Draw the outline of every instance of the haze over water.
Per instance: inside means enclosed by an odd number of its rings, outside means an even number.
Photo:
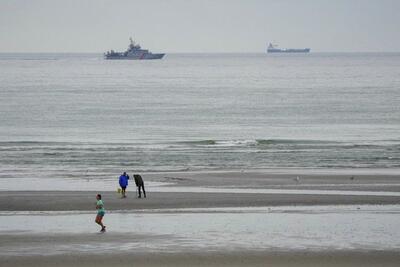
[[[312,53],[304,55],[228,54],[167,54],[163,60],[149,61],[106,61],[98,54],[0,54],[0,177],[79,177],[88,171],[94,176],[114,175],[124,169],[144,171],[231,169],[306,168],[381,168],[395,169],[400,167],[400,53],[344,53],[340,54]]]

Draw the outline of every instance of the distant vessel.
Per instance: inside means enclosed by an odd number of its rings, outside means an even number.
[[[104,54],[105,59],[118,59],[137,60],[161,59],[166,54],[162,53],[154,54],[145,49],[142,49],[140,45],[139,44],[135,44],[131,37],[130,39],[130,43],[127,50],[124,52],[115,52],[114,50],[108,51]]]
[[[276,47],[276,45],[271,44],[273,43],[269,43],[267,50],[267,53],[308,53],[310,52],[310,48],[298,49],[280,49]]]

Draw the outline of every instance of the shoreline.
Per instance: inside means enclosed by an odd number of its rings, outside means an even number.
[[[167,192],[173,188],[194,187],[253,189],[275,189],[334,190],[400,192],[400,171],[391,170],[386,172],[382,170],[349,170],[345,169],[339,170],[295,169],[297,170],[286,170],[208,171],[163,172],[145,173],[140,173],[145,181],[145,186],[147,191]],[[37,191],[103,191],[115,192],[118,186],[118,179],[119,175],[99,177],[96,176],[84,175],[80,178],[68,178],[64,177],[45,178],[25,177],[21,178],[3,175],[0,179],[0,192]],[[127,189],[131,191],[135,191],[133,180],[131,180]],[[132,175],[135,171],[126,171]]]

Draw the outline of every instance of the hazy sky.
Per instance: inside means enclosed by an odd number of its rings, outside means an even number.
[[[131,35],[144,47],[156,52],[264,52],[267,42],[274,42],[283,47],[311,47],[313,51],[400,51],[400,0],[206,0],[43,0],[0,0],[0,52],[103,52],[110,49],[125,50]]]

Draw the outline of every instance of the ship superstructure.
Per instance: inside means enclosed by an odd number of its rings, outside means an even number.
[[[154,54],[150,52],[150,51],[146,49],[142,49],[140,45],[139,44],[134,42],[132,38],[130,38],[130,43],[127,50],[124,52],[115,52],[114,50],[108,51],[104,54],[105,59],[119,59],[138,60],[159,59],[164,58],[162,57],[166,54],[162,53]]]

